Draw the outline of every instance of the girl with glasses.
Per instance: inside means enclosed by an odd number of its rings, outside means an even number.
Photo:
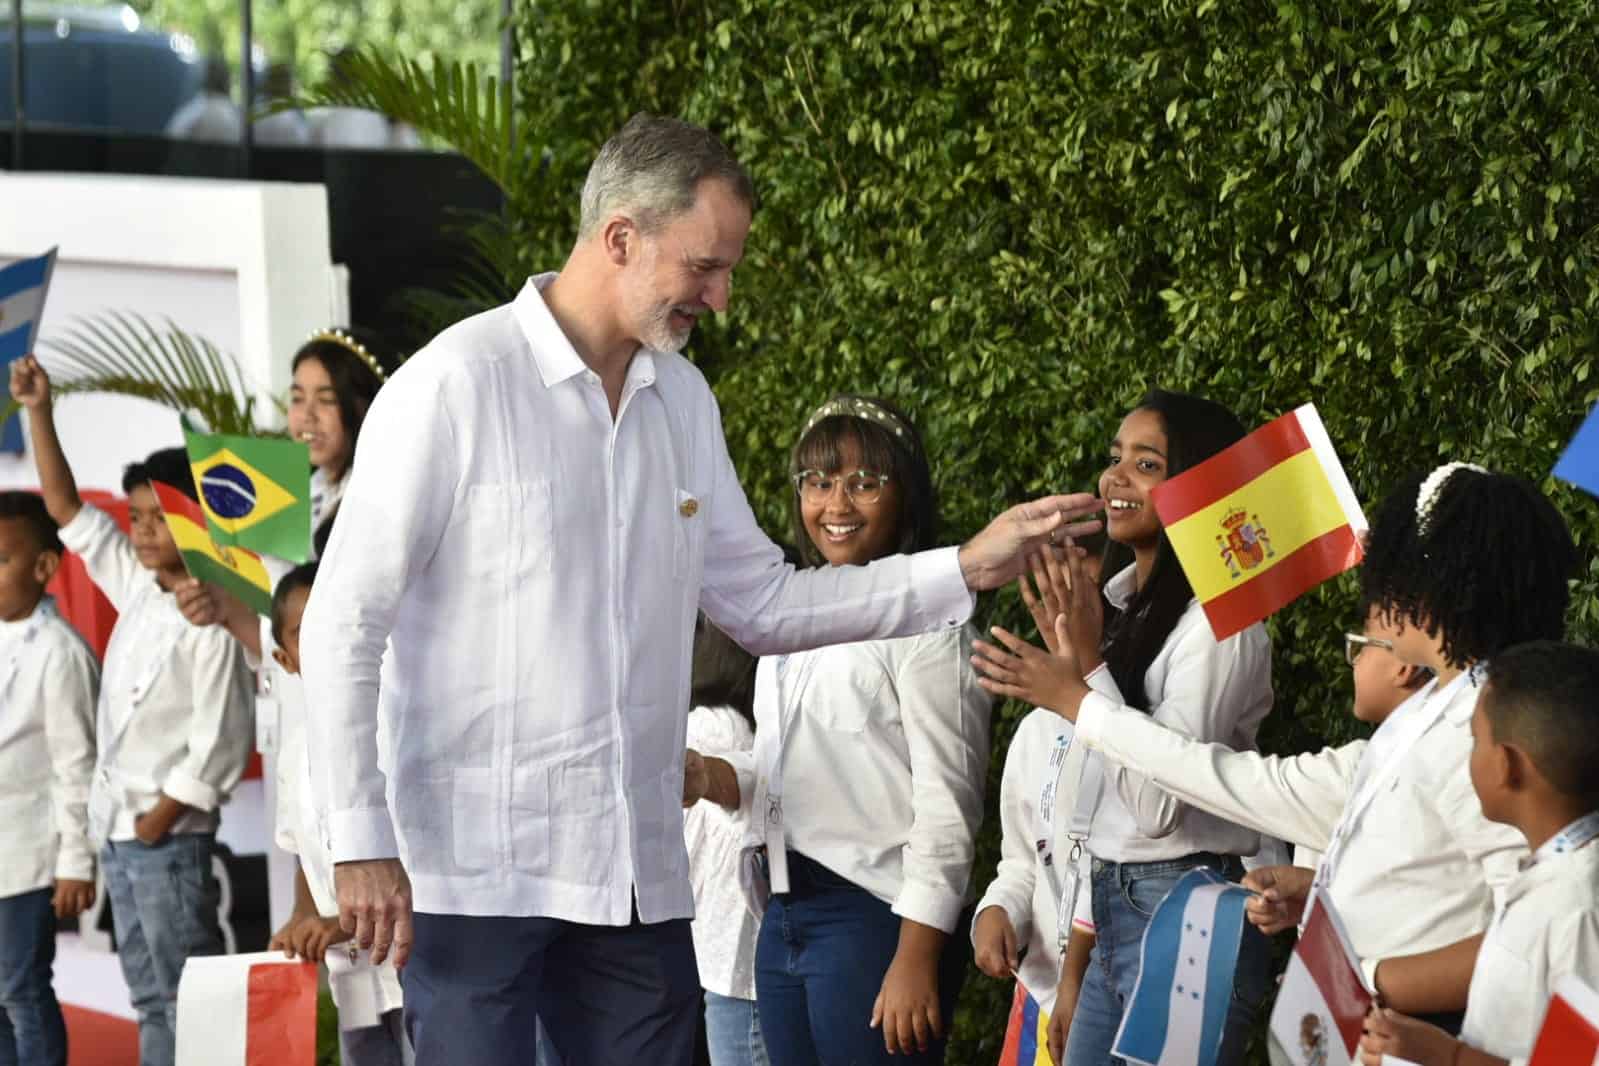
[[[981,820],[989,743],[989,702],[969,664],[972,633],[968,626],[907,638],[856,643],[760,660],[756,679],[756,749],[740,775],[741,794],[754,811],[750,860],[757,868],[749,895],[763,915],[755,956],[757,1004],[767,1053],[774,1066],[939,1062],[970,953],[964,931],[976,831]],[[795,535],[806,566],[848,566],[934,546],[936,510],[929,469],[919,434],[906,415],[880,401],[846,394],[819,407],[805,424],[793,457]]]

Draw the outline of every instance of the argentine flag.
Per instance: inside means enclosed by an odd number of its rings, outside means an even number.
[[[0,368],[9,373],[9,363],[32,352],[56,255],[56,249],[52,248],[42,256],[22,260],[0,269]],[[0,431],[0,451],[22,452],[21,426],[19,417],[11,417]]]
[[[1244,906],[1250,892],[1208,868],[1198,867],[1185,874],[1157,907],[1145,931],[1141,952],[1141,970],[1115,1042],[1114,1053],[1126,1060],[1148,1066],[1215,1066],[1221,1048],[1245,917]]]

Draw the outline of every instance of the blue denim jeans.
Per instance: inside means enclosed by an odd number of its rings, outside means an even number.
[[[788,852],[791,892],[771,897],[757,940],[756,975],[759,1018],[769,1061],[775,1066],[933,1066],[943,1062],[945,1039],[932,1040],[927,1051],[889,1056],[881,1030],[869,1028],[870,1016],[886,972],[897,950],[901,921],[889,904],[799,853]],[[946,941],[937,975],[941,1017],[947,1034],[971,954],[969,939],[958,931]],[[965,915],[957,929],[968,928],[970,915]]]
[[[707,989],[704,993],[707,1040],[711,1066],[768,1066],[769,1061],[762,1037],[756,1001],[723,996]]]
[[[1235,881],[1243,875],[1242,863],[1235,857],[1192,855],[1177,860],[1125,865],[1093,859],[1091,879],[1082,889],[1091,892],[1097,940],[1069,1032],[1065,1066],[1125,1066],[1125,1060],[1110,1053],[1139,973],[1143,933],[1156,907],[1186,871],[1200,865],[1209,866]],[[1269,942],[1258,930],[1246,923],[1242,936],[1226,1028],[1217,1066],[1241,1065],[1250,1027],[1271,985]]]
[[[176,834],[150,846],[135,840],[106,843],[101,855],[120,963],[139,1019],[140,1066],[170,1066],[174,1062],[177,992],[183,965],[190,956],[223,954],[224,944],[217,918],[221,892],[212,869],[214,834]]]
[[[52,986],[52,969],[55,953],[55,924],[52,904],[53,888],[45,888],[0,898],[0,1066],[66,1066],[66,1035],[63,1016]]]

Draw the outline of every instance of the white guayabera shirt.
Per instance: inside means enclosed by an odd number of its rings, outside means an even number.
[[[632,360],[614,421],[600,381],[571,347],[539,294],[555,275],[541,275],[512,302],[450,328],[410,360],[380,392],[363,424],[353,471],[303,624],[302,649],[312,756],[327,783],[333,861],[401,857],[420,912],[547,917],[597,924],[656,922],[693,913],[680,805],[691,648],[697,608],[753,653],[762,654],[961,625],[973,606],[953,549],[884,560],[870,567],[795,572],[756,524],[725,448],[718,407],[701,374],[679,355],[642,350]],[[379,771],[377,716],[388,724],[390,776]],[[378,677],[386,640],[392,653]]]

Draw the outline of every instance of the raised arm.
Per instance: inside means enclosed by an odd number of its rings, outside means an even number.
[[[31,354],[11,363],[10,395],[27,410],[31,441],[44,502],[51,517],[59,526],[68,525],[83,506],[72,472],[61,447],[53,417],[53,405],[51,385],[48,375]]]

